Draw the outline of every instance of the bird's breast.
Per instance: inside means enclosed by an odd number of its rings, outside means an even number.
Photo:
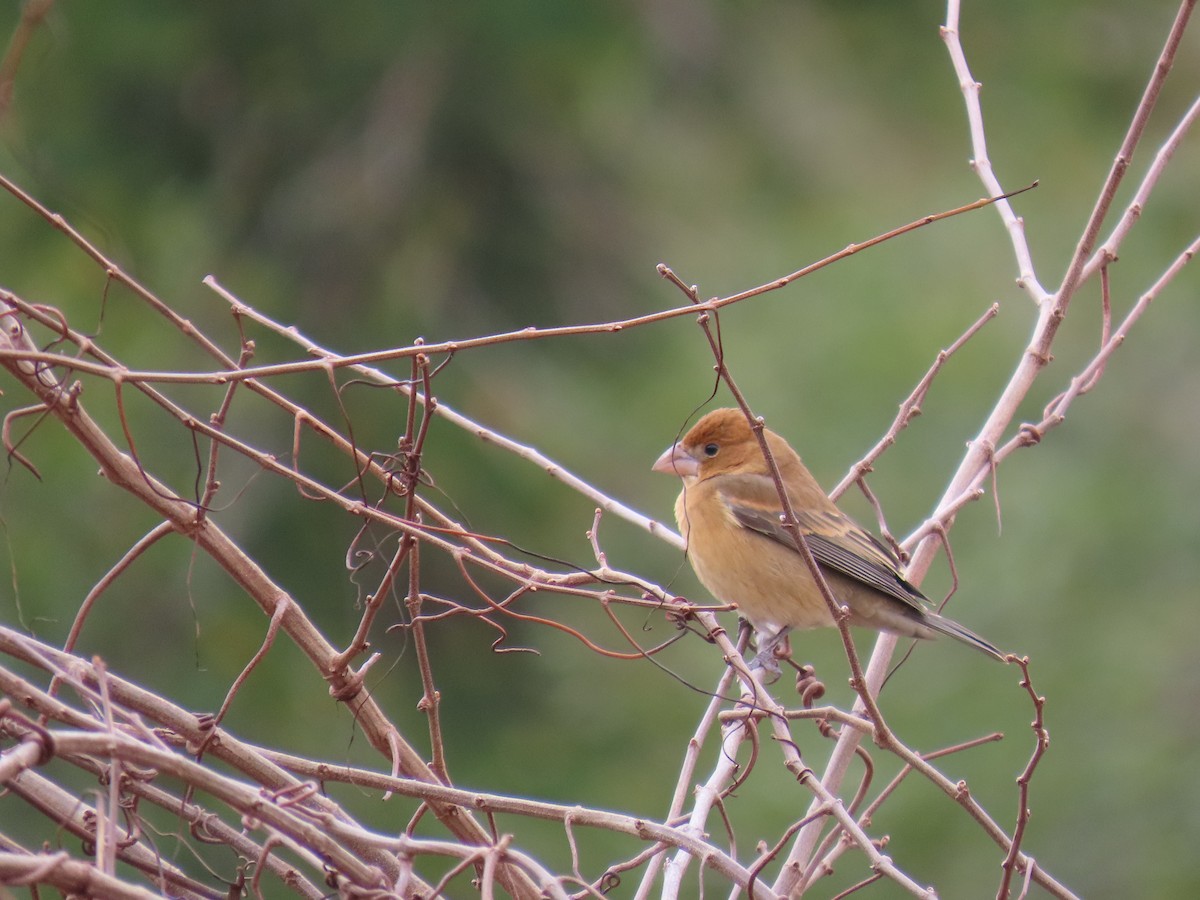
[[[676,510],[680,531],[686,540],[689,559],[700,581],[720,601],[733,604],[757,627],[767,626],[806,629],[833,625],[833,619],[810,571],[798,552],[738,524],[718,497],[688,499],[682,494]]]

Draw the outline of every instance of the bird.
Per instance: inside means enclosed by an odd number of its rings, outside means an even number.
[[[758,658],[762,667],[778,672],[772,653],[788,631],[836,626],[835,619],[782,517],[784,513],[777,486],[751,423],[741,409],[721,408],[708,413],[656,460],[652,470],[681,477],[684,485],[675,505],[675,517],[691,564],[701,583],[721,602],[734,605],[758,632]],[[848,623],[915,639],[946,635],[1003,662],[1007,656],[989,642],[954,621],[933,611],[931,601],[904,577],[897,554],[837,508],[786,440],[763,426],[762,431],[779,473],[801,533],[835,599],[849,610]]]

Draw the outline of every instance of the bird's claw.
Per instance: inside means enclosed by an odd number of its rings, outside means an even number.
[[[778,660],[770,648],[759,652],[749,661],[748,665],[752,673],[757,669],[761,673],[757,676],[762,685],[772,685],[781,678],[781,670]]]

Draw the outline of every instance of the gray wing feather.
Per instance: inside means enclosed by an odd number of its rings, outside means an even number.
[[[815,559],[820,565],[842,574],[924,612],[927,598],[897,573],[895,557],[888,548],[841,513],[796,511],[797,522]],[[723,499],[732,516],[741,525],[789,548],[795,549],[793,539],[773,511],[731,501],[723,493]]]

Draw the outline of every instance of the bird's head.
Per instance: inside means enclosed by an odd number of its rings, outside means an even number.
[[[746,474],[768,474],[769,470],[758,441],[744,413],[740,409],[724,408],[708,413],[677,442],[665,451],[652,467],[653,471],[676,475],[687,480],[703,480],[721,474],[734,471]],[[769,430],[764,430],[773,455],[780,466],[789,466],[795,455],[787,443]]]

